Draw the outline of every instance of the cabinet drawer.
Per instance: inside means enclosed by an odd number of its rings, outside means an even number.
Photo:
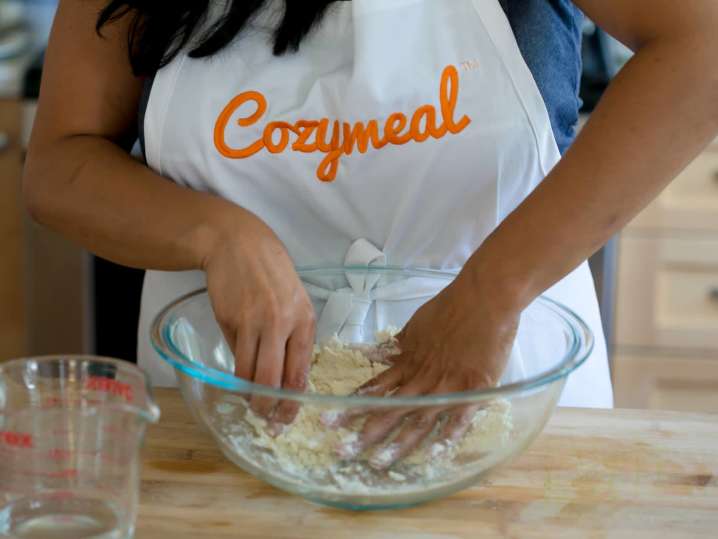
[[[637,237],[624,234],[621,239],[620,247],[615,320],[616,345],[621,346],[655,347],[718,351],[718,240],[710,240],[649,237]]]
[[[629,225],[630,228],[645,229],[673,229],[718,231],[718,147],[712,146],[702,154],[677,178],[670,184],[658,198]]]
[[[616,406],[623,408],[642,408],[694,412],[718,413],[718,361],[707,358],[703,359],[686,357],[653,357],[637,355],[626,355],[619,352],[615,357],[613,368],[615,399]]]

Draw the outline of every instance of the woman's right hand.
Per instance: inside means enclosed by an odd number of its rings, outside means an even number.
[[[204,260],[209,292],[215,315],[227,341],[235,354],[235,376],[266,386],[304,391],[313,350],[315,327],[314,311],[308,295],[283,244],[266,224],[249,212],[241,210],[234,216],[230,227],[225,225]],[[280,403],[268,397],[252,397],[251,402],[252,410],[275,425],[291,423],[298,410],[298,403],[285,400]]]

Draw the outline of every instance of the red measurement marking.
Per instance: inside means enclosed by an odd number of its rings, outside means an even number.
[[[0,443],[13,447],[22,448],[33,448],[33,440],[31,434],[4,431],[0,431]]]
[[[122,397],[128,402],[133,402],[132,388],[130,385],[112,379],[99,377],[91,377],[86,381],[85,389],[90,390],[99,391]]]

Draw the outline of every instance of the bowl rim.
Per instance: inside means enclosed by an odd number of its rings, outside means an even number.
[[[152,346],[162,359],[176,370],[192,378],[229,392],[264,396],[279,400],[288,400],[317,405],[337,405],[343,407],[407,407],[443,406],[466,404],[532,392],[565,378],[584,363],[593,351],[595,339],[592,331],[586,322],[570,308],[544,295],[539,296],[533,303],[538,303],[551,311],[567,327],[570,338],[566,354],[552,368],[524,380],[505,385],[468,391],[407,397],[341,396],[308,393],[260,385],[237,377],[232,374],[199,364],[185,356],[173,343],[170,333],[170,326],[175,320],[173,313],[180,305],[206,293],[206,287],[183,295],[167,305],[155,316],[150,329],[150,338]],[[350,272],[386,273],[454,280],[459,272],[414,267],[347,265],[342,266],[303,266],[296,269],[300,278],[315,275],[343,274]]]

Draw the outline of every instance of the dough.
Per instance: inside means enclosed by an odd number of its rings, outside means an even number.
[[[339,447],[356,441],[364,419],[359,418],[345,428],[332,428],[328,427],[342,410],[333,410],[305,404],[301,408],[295,421],[276,436],[272,436],[265,420],[255,415],[250,409],[243,407],[244,417],[233,424],[228,420],[221,428],[228,435],[234,448],[245,458],[250,458],[263,468],[282,473],[302,481],[328,483],[343,491],[365,491],[408,482],[434,480],[448,473],[462,463],[469,463],[507,446],[512,428],[510,406],[506,400],[494,400],[477,412],[467,433],[458,443],[437,442],[420,447],[410,455],[387,470],[375,470],[367,461],[376,448],[354,459],[341,459]],[[334,395],[349,395],[364,383],[388,368],[388,364],[369,360],[383,356],[389,349],[391,335],[384,333],[379,337],[385,342],[374,348],[358,349],[350,347],[335,339],[321,347],[316,347],[307,386],[310,392]],[[229,420],[236,415],[236,405],[223,403],[218,405],[217,412]],[[390,459],[396,447],[389,443],[374,458],[375,464]]]

